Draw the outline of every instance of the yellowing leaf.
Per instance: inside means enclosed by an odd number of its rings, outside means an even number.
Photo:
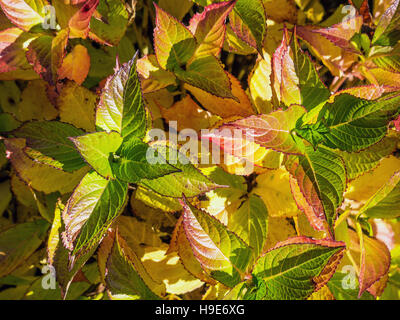
[[[69,123],[88,132],[92,132],[95,131],[95,111],[97,96],[87,89],[72,82],[68,82],[62,89],[58,98],[57,104],[60,114],[60,120],[64,122]]]
[[[205,91],[185,83],[185,87],[189,90],[201,104],[205,108],[212,113],[224,118],[235,116],[248,116],[254,114],[253,108],[249,99],[246,93],[242,88],[239,81],[232,75],[228,74],[232,85],[232,94],[240,101],[238,102],[232,99],[226,99],[215,96]]]
[[[15,114],[16,118],[21,121],[36,120],[50,120],[54,119],[59,115],[57,110],[50,101],[47,95],[47,85],[45,81],[39,80],[30,81],[27,86],[24,90],[21,95],[21,100],[18,105],[18,108]]]
[[[271,82],[270,78],[272,70],[269,56],[265,52],[265,60],[259,57],[257,62],[249,78],[249,85],[251,97],[256,108],[259,113],[267,113],[271,112],[273,108],[272,101],[272,95]]]
[[[86,78],[90,68],[90,57],[87,50],[84,46],[77,44],[73,49],[65,58],[63,62],[61,67],[58,72],[59,74],[59,78],[62,79],[66,78],[74,81],[80,85],[84,82]]]
[[[48,4],[46,0],[27,0],[29,1],[21,0],[1,0],[0,5],[4,13],[10,21],[18,27],[25,31],[29,31],[33,27],[44,22],[43,16],[44,12],[43,10],[44,6]]]
[[[257,185],[254,189],[253,192],[261,197],[268,209],[269,216],[274,217],[290,217],[297,216],[299,211],[292,195],[289,182],[289,173],[283,169],[279,169],[277,170],[269,170],[265,173],[258,176],[257,179]]]
[[[193,101],[189,95],[188,95],[176,103],[171,107],[167,109],[160,106],[162,116],[167,122],[172,121],[177,121],[177,125],[178,131],[188,128],[196,131],[200,131],[201,129],[205,129],[210,127],[218,121],[218,117],[214,116],[208,112],[202,109]]]

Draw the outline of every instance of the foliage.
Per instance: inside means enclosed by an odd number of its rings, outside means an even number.
[[[400,295],[400,133],[400,0],[351,1],[355,14],[346,15],[347,8],[333,2],[293,0],[191,0],[125,1],[121,0],[0,0],[0,253],[0,299],[352,299],[399,299]],[[209,150],[189,148],[184,128],[197,132],[198,145],[213,144]],[[154,128],[165,137],[155,139]]]

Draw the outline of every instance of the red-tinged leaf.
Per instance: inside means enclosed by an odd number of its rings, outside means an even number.
[[[274,91],[278,100],[289,106],[292,104],[301,104],[302,102],[299,84],[299,79],[296,73],[294,62],[291,55],[291,49],[287,32],[284,32],[284,36],[282,42],[273,55],[272,60],[272,78]]]
[[[370,100],[375,100],[383,96],[383,94],[393,92],[400,91],[400,87],[396,88],[396,87],[381,85],[381,86],[373,84],[367,85],[356,87],[347,88],[339,91],[332,95],[331,96],[328,102],[333,103],[336,96],[343,94],[348,94],[352,95],[361,99]]]
[[[320,289],[330,280],[342,258],[345,247],[345,243],[328,240],[317,240],[304,237],[295,237],[279,243],[273,248],[269,250],[259,258],[253,270],[254,275],[265,283],[266,291],[261,298],[271,300],[306,299],[314,292]]]
[[[303,154],[305,150],[304,144],[300,138],[291,134],[299,118],[306,113],[305,108],[295,105],[284,111],[280,110],[266,115],[253,116],[232,122],[226,124],[216,130],[202,136],[203,138],[207,138],[230,154],[238,156],[246,146],[243,143],[243,136],[245,141],[253,141],[263,147],[290,154]]]
[[[229,14],[230,24],[232,29],[239,38],[246,43],[257,50],[262,56],[263,54],[262,50],[267,29],[267,16],[264,5],[262,0],[237,0],[234,10]]]
[[[351,246],[350,250],[357,254],[360,254],[359,266],[360,266],[359,282],[360,286],[359,293],[359,297],[368,289],[382,278],[388,273],[391,261],[391,256],[389,251],[385,244],[381,241],[363,234],[361,240],[355,231],[349,230]]]
[[[25,31],[29,31],[33,27],[39,24],[43,23],[44,19],[42,16],[43,12],[42,11],[45,5],[49,5],[46,0],[36,0],[32,1],[18,0],[0,0],[0,5],[4,13],[11,22],[16,26],[21,29]]]
[[[25,43],[35,38],[34,36],[24,32],[18,28],[11,28],[0,31],[0,73],[12,71],[18,69],[18,68],[27,69],[31,68],[28,63],[25,54]]]
[[[382,35],[387,34],[399,27],[398,26],[400,21],[400,0],[394,0],[393,2],[387,9],[380,19],[376,29],[374,35],[372,42],[375,43]]]
[[[400,115],[397,119],[397,120],[394,121],[394,124],[397,131],[400,131]]]
[[[202,13],[198,13],[192,17],[188,29],[194,34],[199,45],[194,55],[196,58],[204,55],[210,55],[218,56],[220,52],[224,42],[226,27],[225,22],[229,14],[232,10],[237,0],[212,4],[206,7]]]
[[[314,229],[327,232],[328,236],[332,236],[332,227],[336,218],[338,208],[341,206],[346,185],[346,172],[343,160],[335,153],[327,149],[321,147],[315,150],[308,145],[304,156],[295,157],[293,156],[288,157],[286,164],[287,169],[296,181],[291,180],[291,185],[294,197],[299,207],[306,215]]]
[[[209,273],[212,277],[229,287],[233,287],[241,281],[250,259],[251,255],[251,249],[236,235],[230,231],[219,221],[207,213],[193,207],[184,199],[181,203],[184,209],[183,216],[183,227],[187,238],[192,248],[194,254],[204,270]]]
[[[69,22],[70,33],[70,37],[75,37],[86,38],[89,33],[89,27],[90,21],[99,3],[99,0],[88,0],[82,7],[80,10],[73,15]]]
[[[64,56],[69,34],[68,29],[64,29],[58,33],[56,37],[48,36],[42,36],[32,41],[29,45],[26,55],[29,62],[32,65],[35,72],[39,74],[42,79],[48,82],[52,85],[54,85],[57,79],[57,71],[61,66]]]
[[[154,31],[154,46],[158,62],[163,69],[172,70],[177,67],[185,65],[193,55],[197,46],[196,40],[191,32],[180,22],[175,18],[167,13],[156,5],[156,27]]]
[[[327,28],[319,28],[311,30],[313,33],[317,33],[323,36],[337,46],[352,53],[359,54],[360,52],[353,47],[350,42],[355,33],[359,32],[363,23],[363,17],[358,15],[358,16],[354,17],[332,26]]]

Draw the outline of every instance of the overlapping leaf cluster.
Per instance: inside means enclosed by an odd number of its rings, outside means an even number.
[[[286,0],[174,1],[73,0],[0,0],[0,170],[0,299],[399,299],[400,137],[400,0],[372,1],[348,1],[352,7],[326,5],[323,1]],[[185,153],[185,142],[176,138],[183,129],[198,131],[198,146],[208,144],[214,148],[194,150],[198,157]],[[152,128],[164,133],[164,139],[153,140]]]

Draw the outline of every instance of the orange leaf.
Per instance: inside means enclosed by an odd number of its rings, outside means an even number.
[[[60,79],[67,78],[74,81],[79,84],[79,85],[83,83],[86,78],[90,68],[90,57],[87,50],[84,46],[78,44],[74,48],[71,53],[68,54],[64,60],[61,67],[58,72]]]

